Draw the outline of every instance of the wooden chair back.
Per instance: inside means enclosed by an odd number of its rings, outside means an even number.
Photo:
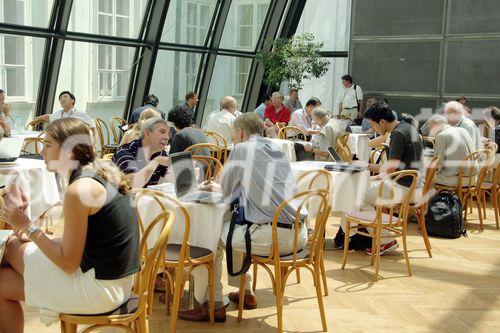
[[[426,169],[424,185],[422,191],[421,197],[419,202],[421,206],[425,206],[428,202],[432,193],[431,189],[432,191],[433,187],[432,186],[434,181],[435,175],[439,166],[440,158],[439,156],[435,156],[431,161]]]
[[[39,119],[35,119],[31,121],[25,126],[26,131],[27,129],[28,131],[30,126],[34,131],[35,131],[41,128],[41,127],[44,122],[43,120]]]
[[[487,120],[479,120],[474,122],[478,128],[482,136],[482,137],[487,138],[489,139],[491,134],[492,129],[490,125]]]
[[[113,141],[113,143],[118,144],[119,144],[122,136],[122,131],[121,127],[127,125],[127,121],[121,117],[117,116],[113,116],[110,120],[110,126],[112,133]]]
[[[23,146],[22,152],[26,154],[30,154],[30,150],[29,149],[30,145],[33,145],[33,148],[34,154],[38,155],[41,154],[41,150],[43,149],[44,143],[44,139],[40,137],[31,137],[29,138],[25,138]]]
[[[101,156],[102,157],[104,156],[105,148],[105,147],[110,141],[109,129],[105,121],[99,118],[95,119],[96,126],[96,130],[99,140]]]
[[[227,159],[228,151],[228,147],[227,140],[220,134],[216,132],[209,131],[205,131],[205,134],[209,143],[213,143],[215,144],[222,149],[222,158],[221,163],[224,163]]]
[[[210,156],[194,155],[192,157],[194,161],[198,162],[202,166],[205,171],[204,179],[207,180],[213,180],[217,182],[218,179],[223,170],[223,166],[221,162],[215,158]]]
[[[433,137],[428,136],[424,136],[423,135],[422,140],[424,147],[428,147],[429,148],[434,149],[435,143],[435,138]]]
[[[213,157],[220,161],[221,161],[222,155],[222,150],[218,145],[210,143],[199,143],[191,146],[185,149],[185,152],[191,152],[193,156],[194,155],[198,155],[209,156]]]
[[[376,209],[376,217],[375,221],[382,223],[382,214],[388,211],[389,219],[388,223],[384,223],[384,227],[392,228],[405,226],[408,219],[410,203],[413,197],[414,191],[420,178],[420,172],[416,170],[400,170],[392,173],[386,176],[381,182],[378,188],[377,198],[375,203]],[[411,184],[408,188],[407,194],[401,199],[401,193],[398,193],[401,185],[397,185],[397,182],[404,179],[407,181],[411,180]],[[398,211],[398,217],[394,218],[394,211]]]
[[[344,162],[352,162],[352,154],[349,147],[348,146],[348,141],[350,133],[348,132],[347,132],[336,138],[337,151],[340,156]]]
[[[463,188],[474,189],[476,185],[480,185],[484,179],[489,165],[490,150],[486,149],[480,149],[468,155],[464,160],[459,168],[458,177],[457,192],[462,199]]]
[[[302,140],[307,141],[307,137],[305,132],[300,128],[295,126],[292,126],[288,125],[290,126],[285,126],[279,129],[278,133],[278,137],[279,139],[288,140],[295,140],[299,139]]]
[[[379,146],[371,152],[370,157],[370,163],[373,164],[381,164],[386,163],[388,159],[387,150],[385,146]]]
[[[297,180],[297,188],[299,192],[312,190],[319,189],[327,191],[327,193],[331,193],[332,188],[333,180],[331,173],[326,170],[322,169],[318,169],[307,172],[301,175]],[[311,216],[317,216],[317,212],[321,209],[321,200],[311,200],[308,204],[307,209],[311,214]],[[313,220],[308,216],[308,222]]]
[[[326,222],[330,213],[331,207],[329,200],[329,193],[325,190],[317,189],[297,193],[291,198],[285,201],[279,205],[274,215],[272,225],[272,243],[271,252],[267,260],[272,262],[276,267],[280,267],[280,259],[277,223],[282,219],[279,217],[287,216],[286,210],[293,202],[293,207],[297,207],[293,222],[294,226],[293,251],[290,255],[294,264],[298,261],[298,243],[300,226],[304,218],[301,211],[308,206],[315,200],[319,200],[321,208],[316,212],[317,216],[307,216],[310,218],[314,218],[316,222],[314,232],[310,238],[310,255],[307,259],[308,263],[312,264],[316,259],[320,259],[321,253],[324,243],[324,235]]]

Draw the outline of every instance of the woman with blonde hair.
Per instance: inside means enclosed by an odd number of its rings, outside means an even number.
[[[161,115],[159,112],[152,108],[151,108],[144,110],[140,115],[139,120],[138,122],[130,126],[130,127],[124,134],[120,143],[120,145],[123,145],[131,142],[138,139],[140,135],[141,129],[144,122],[146,120],[151,118],[160,117]]]
[[[127,194],[130,187],[123,174],[113,165],[98,160],[92,141],[90,129],[83,121],[73,118],[63,118],[52,122],[45,130],[45,143],[42,154],[49,171],[68,177],[69,181],[63,200],[64,226],[62,238],[56,239],[50,238],[24,214],[19,205],[8,204],[0,212],[2,217],[21,237],[12,236],[8,241],[0,272],[0,316],[10,320],[0,320],[0,332],[18,333],[24,329],[23,310],[20,302],[24,301],[25,305],[39,307],[52,312],[61,312],[73,314],[97,314],[112,311],[127,301],[131,294],[135,273],[140,270],[139,247],[139,231],[136,213]]]

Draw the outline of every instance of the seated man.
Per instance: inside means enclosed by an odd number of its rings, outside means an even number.
[[[251,247],[252,254],[268,256],[272,241],[272,228],[271,223],[278,206],[285,200],[293,196],[296,191],[296,183],[288,159],[280,148],[267,139],[260,136],[264,129],[264,125],[256,113],[244,113],[233,122],[233,137],[235,145],[224,168],[221,188],[228,201],[233,201],[236,197],[244,208],[244,219],[252,224],[246,225],[236,225],[232,239],[234,271],[239,271],[243,261],[241,255],[246,251],[245,242],[246,230],[250,227]],[[223,252],[226,243],[229,226],[229,222],[225,222],[223,229],[220,248],[216,255],[215,272],[215,317],[217,321],[225,320],[225,309],[222,305],[223,290],[221,281]],[[296,213],[295,208],[287,207],[278,227],[279,248],[280,254],[290,254],[293,250],[293,243],[294,231],[291,227]],[[196,309],[179,312],[179,318],[196,321],[209,321],[208,305],[205,303]],[[252,276],[246,272],[246,289],[244,297],[245,308],[256,308],[257,302],[252,290]],[[299,233],[298,249],[302,249],[307,244],[307,226],[303,224]],[[239,287],[240,277],[229,277],[229,285]],[[241,295],[237,293],[230,293],[229,298],[236,303]]]
[[[457,186],[458,182],[458,175],[459,169],[465,157],[474,152],[474,144],[470,136],[464,128],[450,126],[442,115],[434,115],[427,122],[431,137],[435,137],[434,156],[440,157],[440,160],[437,172],[435,176],[435,183],[440,185]]]
[[[388,155],[388,161],[383,164],[369,164],[370,171],[378,173],[377,180],[383,179],[386,175],[399,170],[420,170],[422,165],[421,161],[423,148],[422,140],[415,127],[405,122],[399,122],[395,117],[392,111],[386,103],[378,102],[373,105],[365,112],[365,116],[369,121],[372,128],[380,135],[390,133],[390,141]],[[379,182],[374,180],[366,191],[361,206],[361,211],[373,210],[376,202],[379,189]],[[388,184],[394,189],[395,195],[395,201],[402,201],[408,190],[411,185],[411,178],[404,177],[395,182]],[[382,238],[380,249],[380,254],[384,254],[397,248],[399,243],[394,239],[386,238]],[[342,216],[341,225],[345,231],[345,220]],[[371,247],[367,250],[367,254],[371,254]]]
[[[138,122],[141,115],[143,111],[150,109],[152,109],[160,113],[161,117],[161,118],[165,119],[165,115],[163,111],[162,111],[158,108],[159,102],[159,101],[158,97],[152,94],[147,96],[146,96],[143,102],[143,106],[139,107],[134,110],[133,111],[130,120],[130,124],[134,124]]]
[[[168,140],[169,132],[169,127],[166,121],[159,117],[154,117],[146,120],[142,126],[139,139],[133,141],[127,144],[120,146],[113,156],[112,160],[127,176],[134,188],[146,187],[150,185],[154,185],[159,183],[160,179],[166,175],[169,162],[165,148]]]
[[[467,131],[471,138],[474,144],[474,150],[482,149],[483,146],[480,132],[474,121],[464,116],[464,106],[458,102],[454,101],[446,103],[443,114],[448,122],[448,124],[454,127],[462,127]]]
[[[269,94],[267,94],[263,96],[262,102],[253,112],[257,114],[263,121],[264,119],[264,112],[267,106],[272,104],[271,97]]]
[[[330,160],[330,156],[327,149],[330,146],[337,150],[337,144],[336,139],[346,132],[346,124],[344,121],[330,117],[328,112],[322,108],[318,107],[313,109],[312,115],[313,121],[319,126],[320,130],[315,143],[314,147],[305,145],[306,152],[311,150],[315,153],[318,160]]]
[[[206,125],[204,130],[219,133],[226,141],[227,145],[233,145],[232,134],[232,123],[236,118],[236,114],[238,107],[237,101],[234,97],[230,96],[226,96],[221,99],[220,104],[220,111],[215,111],[210,114]]]
[[[305,132],[306,136],[310,137],[314,134],[319,134],[319,127],[314,121],[312,117],[312,113],[314,108],[321,106],[321,101],[315,97],[311,97],[306,103],[305,108],[296,110],[292,115],[289,125],[297,127],[301,129]]]
[[[169,112],[168,117],[168,121],[174,124],[175,130],[176,132],[172,138],[169,153],[183,152],[187,148],[195,144],[202,143],[207,143],[206,137],[202,130],[193,126],[194,124],[191,115],[180,106],[175,106],[174,109]],[[207,156],[211,153],[207,150],[202,154]]]
[[[276,138],[279,130],[279,126],[286,126],[290,120],[291,114],[290,110],[283,104],[284,96],[279,92],[274,92],[272,95],[272,104],[267,106],[264,112],[265,126],[265,133],[267,137]]]

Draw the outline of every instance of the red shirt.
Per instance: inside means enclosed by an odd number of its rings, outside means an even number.
[[[277,114],[274,105],[270,104],[265,108],[264,115],[264,119],[269,119],[274,125],[278,122],[286,123],[288,124],[290,120],[291,115],[291,111],[286,106],[282,104],[282,108]]]

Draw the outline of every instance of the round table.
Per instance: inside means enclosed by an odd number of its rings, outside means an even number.
[[[365,161],[369,161],[370,158],[371,148],[367,145],[370,140],[368,134],[360,133],[350,133],[348,141],[348,146],[351,151],[351,153],[356,155],[359,160]]]
[[[37,218],[48,208],[60,201],[59,191],[54,173],[48,171],[43,160],[18,158],[13,164],[0,164],[0,174],[5,175],[10,175],[11,180],[19,185],[29,200],[29,205],[26,212],[29,217],[33,219]]]

